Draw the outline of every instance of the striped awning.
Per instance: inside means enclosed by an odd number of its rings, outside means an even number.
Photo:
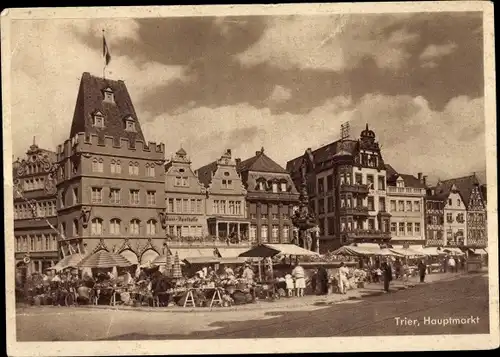
[[[105,250],[101,250],[83,259],[78,265],[79,267],[100,268],[124,267],[128,267],[133,264],[121,255],[113,252],[109,252]]]
[[[76,254],[69,255],[65,257],[52,267],[51,267],[47,270],[54,270],[57,272],[69,268],[73,268],[77,267],[80,262],[82,261],[83,257],[81,254],[75,253]]]
[[[464,254],[460,248],[454,247],[445,247],[444,246],[443,251],[452,255],[464,255]]]

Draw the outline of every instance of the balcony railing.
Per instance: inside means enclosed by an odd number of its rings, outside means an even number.
[[[469,239],[471,238],[467,239],[467,243],[466,245],[470,247],[484,248],[487,247],[488,243],[487,239]]]
[[[388,186],[387,189],[389,194],[410,195],[425,195],[425,189],[416,188],[404,187],[400,187]]]
[[[365,216],[369,216],[369,211],[368,207],[361,206],[357,206],[355,207],[341,207],[339,211],[341,215]]]
[[[340,185],[340,191],[343,192],[349,192],[361,194],[367,194],[369,193],[369,189],[368,185],[362,184],[347,184],[345,183]]]
[[[202,246],[203,247],[219,246],[240,247],[246,247],[251,245],[252,243],[248,237],[240,237],[239,242],[236,237],[227,239],[228,238],[222,237],[209,236],[205,237],[181,237],[171,236],[167,235],[167,244],[172,245],[186,247]]]
[[[364,230],[359,229],[355,230],[346,230],[341,233],[346,235],[348,239],[391,239],[391,235],[390,232],[385,232],[378,230]]]

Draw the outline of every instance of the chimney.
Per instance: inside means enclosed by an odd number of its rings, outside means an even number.
[[[235,160],[237,168],[239,166],[241,162],[241,158],[236,158]]]
[[[255,154],[255,156],[258,156],[262,153],[260,151],[256,151]]]
[[[420,171],[418,174],[418,179],[421,183],[422,181],[422,174]]]
[[[424,175],[422,178],[422,182],[426,187],[427,183],[427,175]]]

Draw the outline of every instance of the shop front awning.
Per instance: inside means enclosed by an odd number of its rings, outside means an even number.
[[[188,258],[215,258],[214,249],[212,248],[169,248],[169,249],[174,257],[176,253],[177,253],[181,261],[185,260]]]
[[[473,254],[480,255],[487,255],[487,253],[486,249],[479,248],[473,249],[475,248],[469,248],[469,252],[470,250]]]
[[[216,264],[220,263],[220,258],[214,257],[215,256],[210,257],[205,256],[201,257],[189,257],[184,259],[185,262],[192,265],[197,264]]]
[[[393,246],[390,250],[399,254],[403,256],[410,257],[421,257],[426,255],[421,249],[415,246],[411,246],[407,248],[402,246]]]
[[[249,250],[250,247],[242,248],[241,247],[235,248],[227,247],[229,248],[223,247],[225,248],[216,248],[217,253],[219,257],[224,258],[234,258],[239,257],[239,255]]]
[[[461,249],[460,249],[456,247],[446,247],[442,250],[446,253],[453,255],[464,255],[464,254]]]
[[[272,257],[279,254],[282,255],[305,256],[317,256],[318,254],[312,251],[305,249],[293,244],[260,244],[256,246],[239,255],[241,257],[259,257],[263,258],[268,257]]]

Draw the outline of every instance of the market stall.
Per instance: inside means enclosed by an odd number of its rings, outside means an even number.
[[[53,266],[47,269],[48,270],[52,270],[56,272],[58,272],[62,271],[66,269],[71,269],[76,268],[83,258],[83,255],[79,254],[80,253],[77,253],[66,256]]]
[[[133,264],[121,255],[113,252],[109,252],[105,250],[100,250],[86,257],[78,264],[78,268],[90,268],[92,271],[92,275],[95,275],[99,277],[108,274],[109,279],[98,279],[98,281],[93,288],[93,299],[96,304],[101,300],[109,301],[109,304],[114,305],[116,304],[117,297],[121,293],[127,290],[127,286],[118,286],[116,283],[116,278],[118,278],[118,268],[129,268]]]

